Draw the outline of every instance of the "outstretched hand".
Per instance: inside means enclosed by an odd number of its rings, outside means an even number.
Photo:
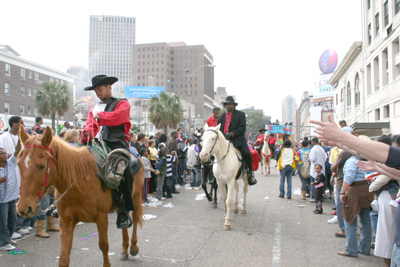
[[[379,171],[378,168],[379,168],[375,162],[370,160],[366,161],[358,161],[356,164],[359,169],[360,167],[360,171],[374,171],[378,172]]]
[[[340,135],[344,133],[340,128],[334,121],[331,115],[329,113],[328,118],[329,122],[322,122],[318,121],[310,120],[310,124],[311,123],[318,125],[316,128],[315,132],[317,135],[317,137],[321,139],[324,143],[328,143],[328,145],[336,145],[336,142],[339,142]]]

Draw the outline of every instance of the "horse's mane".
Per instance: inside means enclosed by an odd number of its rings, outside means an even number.
[[[93,187],[97,171],[97,166],[94,158],[86,147],[73,147],[58,137],[54,137],[50,146],[54,150],[54,154],[57,164],[57,169],[58,175],[62,176],[65,186],[68,188],[74,183],[73,189],[77,189],[83,193],[88,193]],[[33,136],[27,140],[26,144],[41,146],[41,137]],[[50,152],[46,151],[49,155],[50,155]]]

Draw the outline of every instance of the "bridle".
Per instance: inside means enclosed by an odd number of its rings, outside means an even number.
[[[33,147],[43,149],[50,151],[51,156],[49,156],[47,163],[47,167],[46,176],[44,182],[43,182],[41,190],[37,196],[36,199],[38,207],[42,207],[40,205],[40,200],[44,193],[45,188],[48,187],[48,183],[50,170],[50,158],[52,158],[54,163],[57,169],[57,163],[55,158],[54,153],[51,147],[46,147],[35,145],[27,145],[25,146],[26,148]],[[70,190],[74,183],[72,182],[70,186],[58,199],[54,201],[52,205],[51,205],[45,210],[41,212],[45,214],[50,210],[56,206],[57,202],[61,200],[64,195]]]
[[[219,139],[219,133],[216,131],[212,129],[208,129],[205,131],[210,131],[214,132],[217,136],[217,138],[216,138],[214,143],[209,153],[210,153],[210,157],[212,154],[212,152],[216,144]],[[217,164],[221,162],[225,159],[229,152],[230,148],[230,139],[229,141],[228,148],[227,152],[219,162],[217,162],[211,161],[213,162],[209,165]]]
[[[37,201],[38,200],[44,195],[44,191],[47,186],[48,188],[48,184],[50,169],[50,158],[52,158],[54,163],[57,169],[57,164],[55,158],[54,153],[51,147],[46,147],[35,145],[26,145],[25,147],[27,148],[32,147],[44,149],[50,151],[51,156],[48,157],[47,166],[46,176],[44,181],[42,185],[41,191],[39,193],[37,197]]]

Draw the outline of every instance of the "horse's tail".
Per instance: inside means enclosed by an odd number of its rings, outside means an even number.
[[[132,212],[133,217],[132,219],[137,222],[142,228],[144,220],[143,215],[144,215],[143,210],[143,204],[142,206],[143,200],[142,189],[144,184],[145,174],[145,166],[143,161],[140,157],[139,159],[142,164],[141,168],[134,176],[133,199],[134,205],[136,210]]]

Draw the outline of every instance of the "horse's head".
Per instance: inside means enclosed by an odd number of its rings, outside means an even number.
[[[264,141],[267,142],[269,141],[269,133],[266,132],[264,135]]]
[[[220,133],[219,128],[220,130],[220,124],[215,127],[208,127],[208,125],[205,125],[205,129],[204,133],[202,137],[202,150],[200,154],[200,157],[203,162],[208,162],[212,154],[218,149],[218,144],[220,137],[219,138]],[[224,138],[221,139],[225,140]]]
[[[21,182],[20,197],[17,206],[17,210],[20,215],[24,217],[31,217],[35,215],[38,209],[38,205],[41,199],[46,192],[48,188],[54,184],[54,178],[57,172],[56,169],[56,164],[53,152],[50,146],[53,140],[52,131],[48,125],[41,139],[38,136],[30,137],[22,126],[20,128],[20,137],[22,142],[25,147],[19,154],[18,164],[21,175]]]

